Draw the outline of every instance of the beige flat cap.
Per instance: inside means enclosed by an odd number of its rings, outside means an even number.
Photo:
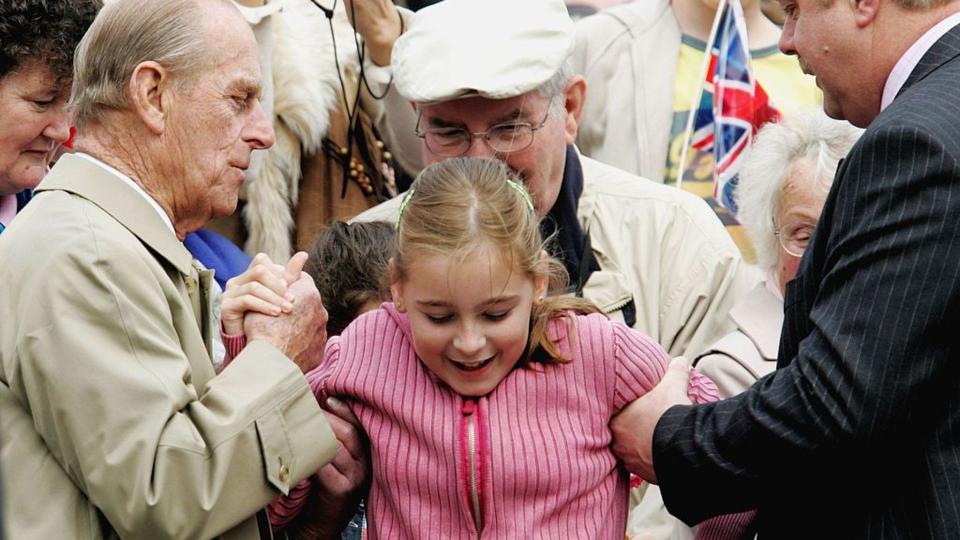
[[[574,25],[562,0],[446,0],[417,11],[408,30],[397,40],[392,55],[392,66],[396,88],[402,96],[416,103],[431,103],[475,95],[493,99],[506,99],[533,90],[551,78],[561,67],[574,47]]]

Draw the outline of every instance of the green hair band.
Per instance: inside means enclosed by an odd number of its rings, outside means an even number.
[[[523,185],[519,183],[512,180],[508,179],[507,184],[512,188],[521,194],[528,208],[532,212],[536,211],[535,210],[534,204],[530,195]]]
[[[508,179],[507,182],[508,186],[521,194],[526,205],[531,212],[535,212],[535,207],[532,199],[530,195],[523,185],[513,180]],[[399,229],[404,212],[415,192],[415,188],[411,187],[404,195],[399,207],[396,223],[396,228]]]
[[[410,200],[415,192],[415,188],[411,186],[411,187],[405,194],[400,204],[399,210],[396,222],[396,228],[399,229],[404,212]]]

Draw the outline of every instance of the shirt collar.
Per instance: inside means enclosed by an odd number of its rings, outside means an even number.
[[[0,195],[0,225],[8,226],[17,212],[17,202],[15,194],[10,194],[8,195]]]
[[[881,111],[890,105],[901,89],[926,52],[945,34],[960,23],[960,11],[936,24],[918,39],[903,55],[896,64],[886,80],[883,91],[881,105]]]
[[[73,155],[87,160],[101,167],[122,180],[143,197],[160,216],[170,231],[176,234],[174,227],[170,218],[154,198],[147,193],[138,183],[106,163],[86,153],[78,152]]]

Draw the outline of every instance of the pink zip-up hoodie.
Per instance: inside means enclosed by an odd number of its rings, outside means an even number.
[[[389,303],[362,316],[328,344],[323,364],[306,376],[318,397],[337,396],[348,401],[371,440],[373,479],[367,506],[370,538],[428,538],[623,539],[628,506],[628,474],[610,450],[612,437],[608,424],[613,415],[654,386],[664,374],[669,358],[661,347],[637,331],[599,315],[560,317],[548,324],[548,336],[573,361],[567,364],[537,364],[513,370],[488,396],[463,399],[430,372],[414,353],[408,319]],[[713,382],[693,372],[688,396],[697,404],[719,397]]]

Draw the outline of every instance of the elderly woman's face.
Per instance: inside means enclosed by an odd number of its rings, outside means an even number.
[[[47,66],[37,62],[31,62],[17,67],[0,79],[0,195],[16,193],[36,186],[44,176],[55,151],[69,136],[69,125],[66,105],[69,83],[57,78]]]
[[[795,277],[803,251],[815,228],[824,204],[827,193],[826,185],[814,178],[814,167],[810,160],[804,159],[794,163],[788,168],[778,201],[778,208],[774,217],[774,222],[779,234],[779,246],[777,266],[780,289],[784,290],[787,283]]]

